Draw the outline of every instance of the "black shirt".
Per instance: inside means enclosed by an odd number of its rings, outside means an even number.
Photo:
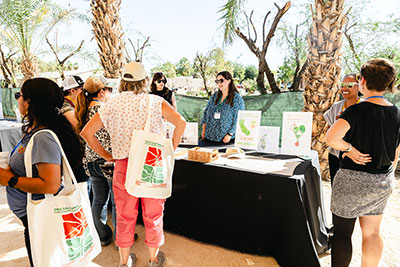
[[[154,94],[159,96],[163,98],[172,106],[172,96],[173,92],[169,89],[167,88],[165,88],[161,91],[159,91],[155,90],[155,92],[151,92],[151,94]]]
[[[395,151],[399,144],[400,132],[400,109],[396,106],[384,106],[368,102],[363,102],[353,105],[344,111],[339,118],[344,119],[350,124],[350,128],[343,139],[350,143],[362,153],[369,154],[373,160],[365,165],[360,165],[353,162],[350,158],[346,157],[342,159],[343,152],[340,153],[340,168],[362,171],[370,173],[386,173],[392,170],[392,166],[395,156]]]

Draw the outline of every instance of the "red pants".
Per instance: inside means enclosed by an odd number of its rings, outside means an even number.
[[[138,212],[139,198],[132,196],[126,191],[125,186],[126,175],[128,159],[124,159],[115,161],[113,181],[113,187],[117,218],[117,227],[116,240],[115,242],[118,247],[125,248],[132,246],[134,242],[134,235]],[[163,214],[165,199],[140,198],[141,199],[143,219],[145,227],[146,238],[145,242],[148,247],[156,248],[164,244],[163,221]]]

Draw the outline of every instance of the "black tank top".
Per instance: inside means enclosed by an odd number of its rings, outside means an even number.
[[[154,94],[159,96],[166,100],[172,107],[172,93],[173,93],[170,89],[166,88],[165,87],[162,91],[158,91],[156,90],[155,92],[151,92],[151,94]]]

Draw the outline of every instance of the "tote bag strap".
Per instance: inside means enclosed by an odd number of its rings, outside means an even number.
[[[77,182],[66,156],[59,140],[56,134],[52,131],[48,129],[44,129],[38,131],[32,135],[27,145],[24,156],[24,161],[26,172],[26,177],[32,177],[32,150],[34,141],[34,137],[41,132],[49,132],[54,138],[59,146],[62,156],[62,168],[64,175],[64,180],[65,190],[71,190],[76,187]],[[31,201],[32,197],[32,193],[27,193],[28,201]],[[46,197],[52,197],[52,194],[45,194]]]
[[[148,102],[147,118],[146,121],[145,125],[144,130],[145,131],[149,132],[150,130],[151,121],[150,123],[151,117],[152,105],[154,98],[153,100],[153,95],[148,94],[147,96]]]

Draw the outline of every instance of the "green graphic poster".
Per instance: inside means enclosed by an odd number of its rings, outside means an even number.
[[[249,149],[257,149],[258,143],[259,130],[261,117],[261,111],[256,111],[240,110],[238,114],[238,118],[236,130],[235,146],[242,148]]]
[[[311,151],[311,144],[312,124],[313,114],[310,112],[284,112],[283,116],[282,131],[282,153],[296,155],[309,156]]]

